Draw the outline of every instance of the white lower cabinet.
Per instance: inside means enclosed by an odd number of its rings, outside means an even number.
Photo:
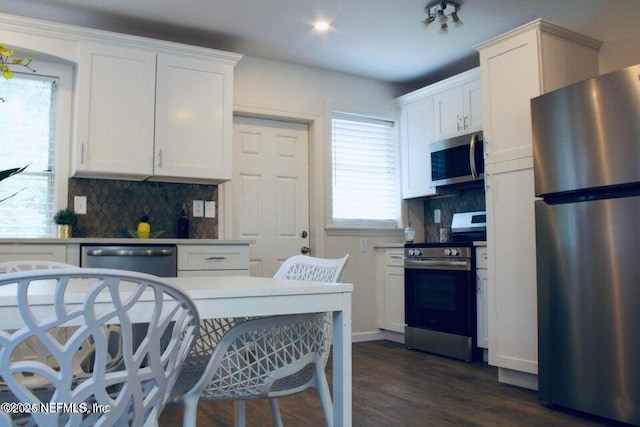
[[[379,248],[377,253],[378,275],[379,314],[379,328],[385,330],[404,334],[405,319],[404,300],[404,248]]]
[[[249,245],[229,245],[178,245],[178,258],[177,263],[178,277],[199,276],[231,276],[235,275],[244,276],[249,276]]]
[[[49,261],[65,263],[79,266],[79,245],[73,244],[68,245],[66,244],[2,244],[0,247],[0,262],[16,261],[21,260]]]

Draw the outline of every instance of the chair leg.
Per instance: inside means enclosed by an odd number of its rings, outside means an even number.
[[[234,400],[234,427],[246,427],[246,421],[245,400]]]
[[[199,399],[199,395],[184,395],[182,399],[183,399],[184,404],[183,423],[183,427],[196,427],[197,412],[197,408]]]
[[[276,398],[270,398],[269,401],[270,406],[273,420],[273,423],[275,427],[283,427],[283,425],[279,408],[278,402]]]
[[[316,376],[317,388],[318,392],[321,402],[325,419],[325,423],[327,427],[333,427],[333,407],[332,400],[328,383],[323,367],[319,364],[316,364]]]

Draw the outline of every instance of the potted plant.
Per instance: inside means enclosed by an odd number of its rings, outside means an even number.
[[[58,226],[58,238],[68,238],[72,237],[73,229],[77,221],[77,217],[75,213],[69,209],[65,208],[58,211],[54,216],[54,221]]]

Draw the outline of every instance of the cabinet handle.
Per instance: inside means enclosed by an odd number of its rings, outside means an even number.
[[[464,124],[464,128],[465,130],[469,128],[468,120],[468,116],[465,115],[463,120]]]
[[[396,260],[403,260],[404,258],[404,256],[402,255],[390,255],[390,258]]]
[[[224,260],[227,258],[223,256],[207,256],[206,255],[205,260]]]
[[[162,168],[162,149],[159,149],[158,152],[158,167],[161,168]]]
[[[458,114],[457,119],[457,129],[459,133],[462,129],[461,124],[461,118]]]
[[[85,145],[83,142],[81,145],[81,163],[84,164],[85,162],[84,154],[85,152]]]

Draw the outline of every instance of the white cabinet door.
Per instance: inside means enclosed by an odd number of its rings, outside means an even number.
[[[385,328],[392,331],[404,333],[405,320],[404,299],[404,267],[391,267],[387,266],[385,270]]]
[[[453,88],[437,93],[433,96],[434,102],[434,113],[435,139],[440,140],[456,136],[462,134],[464,130],[463,126],[464,120],[464,101],[462,87],[453,87]]]
[[[431,186],[430,157],[429,144],[434,141],[433,112],[433,97],[429,96],[402,106],[401,154],[402,158],[402,177],[403,199],[427,196],[435,194],[435,188]]]
[[[151,175],[153,171],[153,158],[155,99],[155,77],[156,57],[155,53],[140,49],[93,43],[82,43],[79,68],[79,96],[78,129],[74,155],[74,176],[119,176],[127,178],[142,178]]]
[[[233,66],[228,64],[176,55],[159,54],[157,74],[155,142],[155,155],[154,178],[171,177],[191,178],[202,180],[222,181],[231,179],[231,144],[232,132],[231,113],[233,81]]]
[[[531,157],[497,165],[487,165],[487,241],[489,265],[488,276],[490,285],[488,295],[490,344],[489,349],[489,364],[537,375],[537,309],[535,251],[535,228],[534,205],[533,167]]]
[[[509,41],[505,47],[494,47],[481,52],[481,65],[483,69],[483,88],[485,113],[494,119],[486,122],[484,132],[485,142],[486,164],[532,156],[531,138],[530,99],[541,94],[537,52],[537,43],[535,34],[523,34]]]
[[[433,95],[434,103],[434,114],[435,140],[440,140],[482,130],[483,126],[482,113],[482,106],[481,83],[479,77],[478,78],[442,91]]]
[[[463,105],[463,125],[464,133],[483,131],[482,99],[481,79],[477,79],[463,85],[462,92],[464,104]]]

